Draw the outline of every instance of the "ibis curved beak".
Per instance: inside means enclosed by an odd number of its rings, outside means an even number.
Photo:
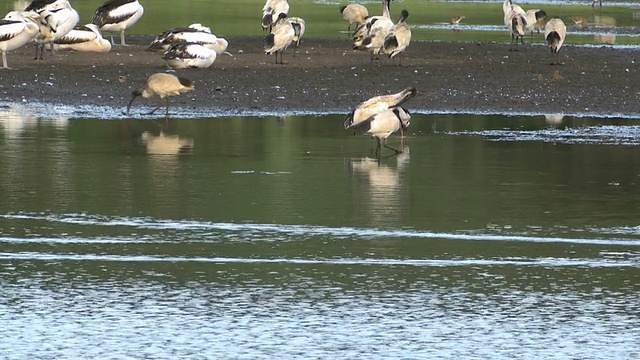
[[[129,103],[128,104],[126,112],[127,115],[129,115],[129,111],[131,106],[133,102],[137,97],[137,96],[138,95],[134,94],[131,99]]]

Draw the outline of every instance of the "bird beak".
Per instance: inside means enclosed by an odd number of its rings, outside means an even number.
[[[127,107],[127,109],[126,114],[129,115],[129,111],[132,104],[135,99],[136,99],[137,95],[134,94]]]

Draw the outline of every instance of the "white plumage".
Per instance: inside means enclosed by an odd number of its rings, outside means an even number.
[[[170,46],[164,54],[163,58],[167,65],[173,69],[194,68],[206,68],[210,66],[215,62],[217,55],[215,51],[196,43],[178,43]]]
[[[79,22],[79,15],[77,11],[73,9],[68,1],[64,0],[59,0],[45,7],[39,14],[40,32],[35,39],[37,44],[36,49],[36,54],[35,59],[42,60],[46,45],[49,44],[50,50],[54,52],[54,48],[53,43],[68,34]]]
[[[54,50],[69,50],[85,52],[109,52],[111,48],[111,43],[107,40],[103,38],[96,24],[87,24],[74,27],[71,31],[61,38],[54,41]]]
[[[267,0],[262,10],[263,10],[262,22],[261,25],[263,30],[271,30],[276,24],[281,17],[282,14],[287,15],[290,7],[287,0]]]
[[[551,65],[560,65],[559,57],[558,53],[564,42],[566,37],[566,27],[564,23],[560,18],[554,18],[547,22],[545,29],[545,39],[549,47],[551,53],[552,59]]]
[[[190,91],[194,91],[194,85],[192,81],[186,78],[176,76],[171,74],[163,73],[155,73],[148,78],[145,84],[145,86],[132,92],[132,98],[127,107],[127,115],[133,102],[138,96],[146,99],[157,95],[161,99],[166,99],[166,114],[168,117],[169,111],[169,97],[173,96],[177,96]],[[148,114],[153,114],[157,109],[161,107],[161,101],[159,101],[157,107]]]
[[[409,15],[408,10],[402,10],[400,19],[389,31],[383,45],[383,50],[390,58],[395,59],[396,56],[399,56],[399,65],[401,65],[402,54],[406,49],[409,46],[412,34],[410,29],[406,22]]]
[[[193,24],[186,28],[176,28],[169,30],[163,32],[156,37],[148,47],[149,50],[160,50],[165,51],[172,45],[180,43],[194,43],[202,45],[214,51],[219,55],[225,53],[231,55],[226,50],[228,46],[228,41],[213,34],[211,32],[210,28],[202,26],[201,24]]]
[[[39,27],[35,22],[24,17],[20,12],[12,11],[7,14],[0,22],[0,49],[2,60],[2,69],[8,69],[7,52],[22,47],[33,39],[39,33]]]
[[[415,87],[410,87],[404,89],[398,93],[386,95],[375,96],[361,103],[348,115],[344,124],[345,130],[359,123],[376,114],[394,107],[396,107],[401,105],[416,95],[416,91]]]
[[[291,22],[287,19],[285,14],[280,14],[278,20],[268,36],[264,40],[265,50],[265,54],[275,54],[276,62],[278,64],[278,52],[280,55],[280,63],[283,64],[283,53],[293,41],[296,33],[294,27]]]
[[[390,17],[390,0],[382,0],[383,10],[383,16],[374,16],[367,19],[365,23],[360,26],[356,31],[354,37],[354,49],[363,50],[368,50],[371,55],[371,61],[378,57],[378,55],[384,44],[385,39],[389,31],[394,25]]]
[[[403,130],[409,126],[411,117],[409,112],[402,107],[398,106],[383,111],[375,114],[369,117],[363,121],[353,126],[354,134],[359,135],[369,135],[377,140],[377,155],[380,156],[381,145],[392,150],[397,154],[401,153],[401,151],[391,147],[386,144],[386,139],[392,134],[402,129]]]
[[[126,45],[125,36],[125,30],[134,25],[142,16],[144,12],[143,6],[136,0],[109,0],[97,9],[92,18],[91,22],[99,27],[101,32],[120,33],[121,45]],[[112,45],[114,42],[112,33],[111,38]]]
[[[365,6],[358,4],[351,4],[339,7],[339,11],[342,15],[343,19],[349,23],[347,33],[349,36],[351,27],[353,23],[360,24],[364,23],[369,16],[368,10]]]

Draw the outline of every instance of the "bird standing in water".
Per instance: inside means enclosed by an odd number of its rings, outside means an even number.
[[[173,96],[177,96],[190,91],[194,91],[194,85],[191,80],[181,77],[177,77],[173,75],[164,73],[157,73],[152,75],[148,78],[144,87],[133,91],[132,94],[132,98],[127,107],[126,115],[128,115],[132,103],[138,96],[146,99],[157,95],[161,99],[166,99],[166,115],[168,118],[169,112],[169,108],[170,102],[169,97]],[[148,114],[152,114],[161,107],[161,100],[160,100],[157,107]]]

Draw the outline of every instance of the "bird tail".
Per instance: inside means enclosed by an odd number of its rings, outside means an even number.
[[[347,129],[353,125],[354,119],[355,110],[348,114],[344,123],[344,128]]]
[[[383,46],[383,49],[384,53],[391,56],[393,52],[398,46],[398,42],[396,36],[390,36],[385,39]]]
[[[343,14],[341,13],[343,13],[347,6],[341,6],[339,9],[339,13]]]
[[[270,33],[270,34],[266,36],[264,40],[264,44],[265,50],[269,49],[274,46],[275,42],[275,35],[272,33]]]
[[[555,51],[560,41],[560,36],[558,32],[556,31],[552,31],[547,35],[546,40],[547,43],[550,48]]]

